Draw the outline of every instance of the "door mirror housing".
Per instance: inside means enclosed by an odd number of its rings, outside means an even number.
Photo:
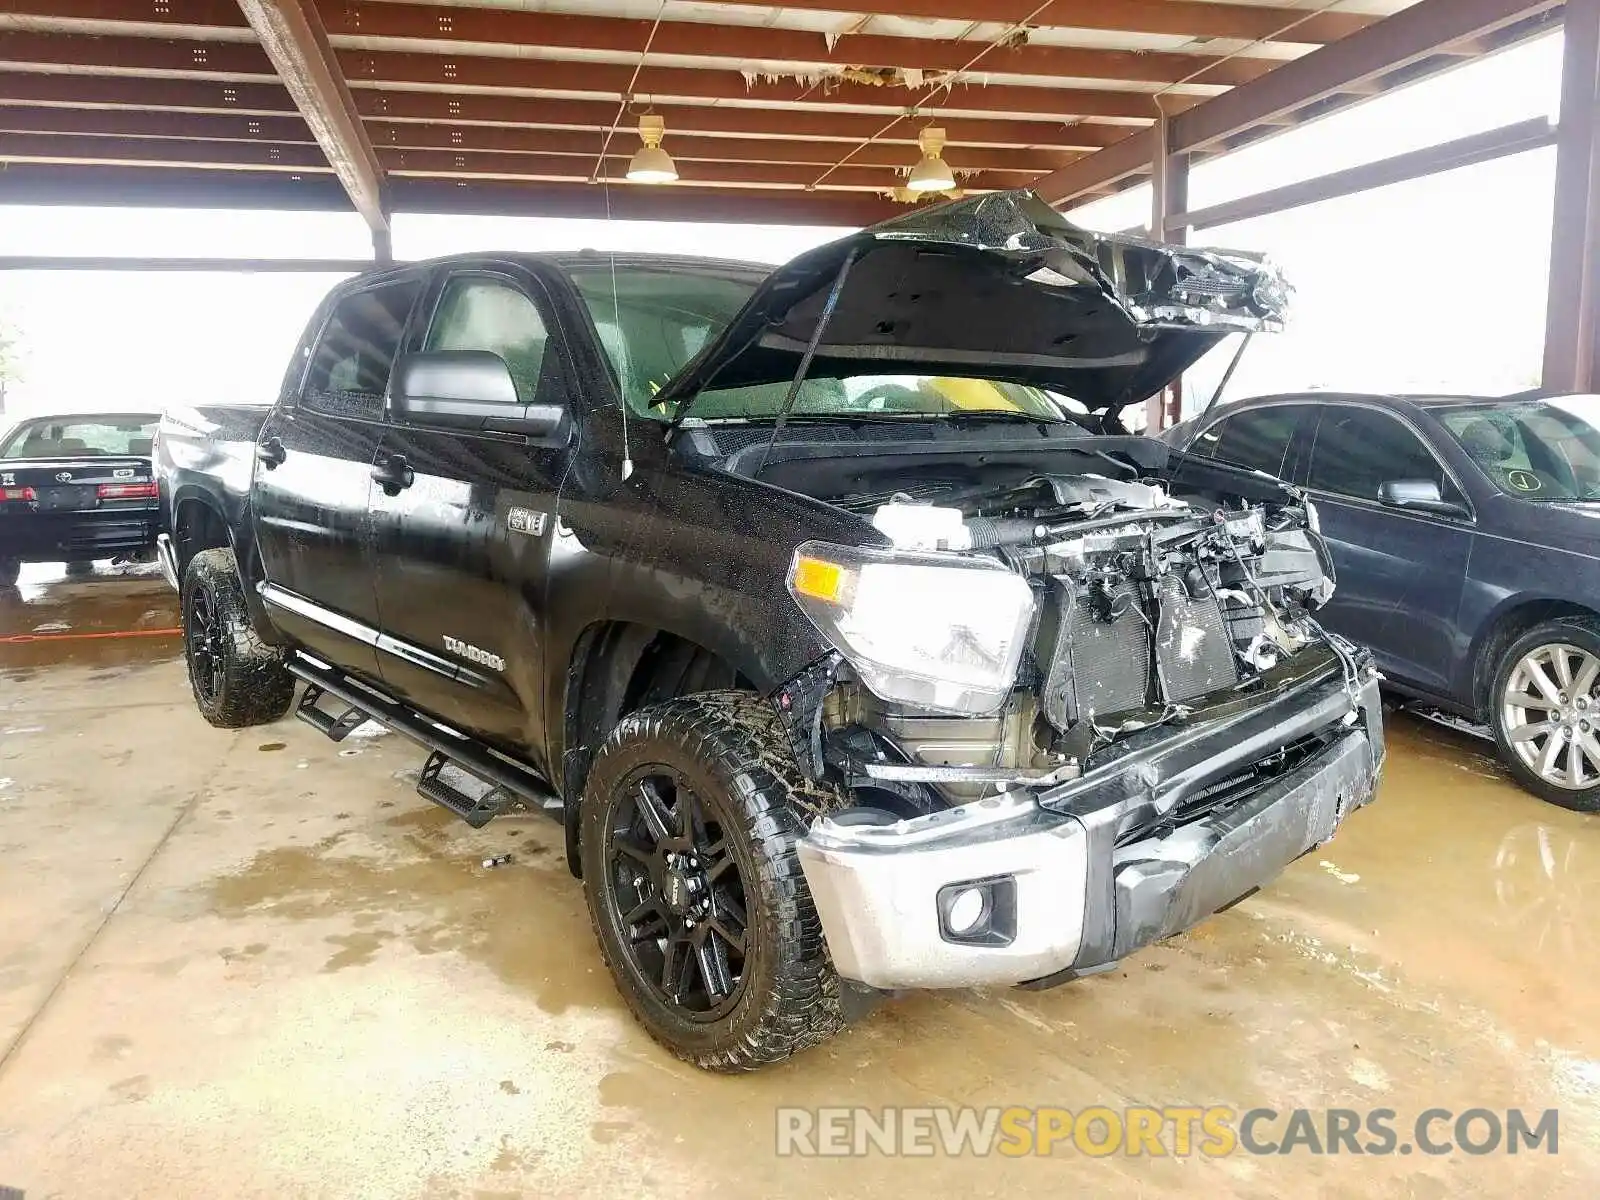
[[[404,423],[479,432],[504,432],[548,439],[566,429],[566,410],[560,405],[521,402],[506,362],[489,350],[414,353],[400,357],[394,366],[389,403],[394,416]]]
[[[1444,499],[1437,480],[1388,480],[1379,487],[1379,501],[1387,507],[1451,516],[1468,516],[1468,510],[1460,503]]]

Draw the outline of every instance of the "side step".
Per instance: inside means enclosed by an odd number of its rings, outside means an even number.
[[[511,797],[501,789],[491,784],[486,786],[475,796],[440,775],[452,762],[446,755],[436,750],[429,754],[421,773],[416,790],[420,795],[454,813],[474,828],[480,828],[505,809]],[[458,766],[456,772],[475,782],[483,783]]]
[[[323,688],[313,683],[307,683],[296,709],[296,717],[315,728],[334,742],[341,742],[367,720],[366,714],[354,706],[347,707],[343,713],[337,716],[321,710],[318,706],[325,693]]]
[[[416,789],[423,797],[448,809],[476,828],[520,802],[530,810],[560,819],[563,807],[550,785],[530,770],[492,752],[464,734],[430,720],[336,670],[295,653],[286,664],[290,672],[308,684],[296,715],[338,741],[368,718],[430,750]],[[350,706],[337,718],[315,707],[325,694]],[[483,787],[481,792],[468,792],[442,773],[449,769],[457,776],[464,774]],[[349,723],[349,728],[338,734],[330,731]]]

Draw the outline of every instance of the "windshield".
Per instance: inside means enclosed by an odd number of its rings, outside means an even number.
[[[1600,396],[1569,396],[1553,398],[1503,401],[1435,408],[1433,412],[1501,492],[1518,498],[1539,501],[1600,500]]]
[[[153,440],[159,418],[153,415],[131,415],[112,417],[55,417],[35,419],[18,424],[0,448],[0,458],[8,459],[129,455],[146,456],[152,454]]]
[[[635,414],[664,421],[672,419],[674,406],[652,407],[653,396],[733,319],[762,280],[756,275],[718,275],[652,268],[595,267],[568,272],[588,308],[628,406]],[[1067,411],[1084,411],[1083,406],[1035,386],[979,379],[909,374],[861,374],[846,378],[810,377],[803,382],[792,410],[795,416],[919,417],[990,413],[1013,414],[1054,421],[1066,419]],[[695,398],[691,413],[701,419],[771,419],[778,415],[790,384],[786,382],[705,391]]]

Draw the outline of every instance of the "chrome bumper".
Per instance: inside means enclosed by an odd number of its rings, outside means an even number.
[[[881,989],[952,987],[1023,983],[1103,967],[1148,944],[1180,932],[1273,879],[1286,865],[1331,838],[1346,815],[1371,800],[1384,755],[1376,678],[1352,685],[1335,678],[1301,690],[1292,706],[1280,702],[1219,722],[1195,735],[1152,740],[1144,753],[1129,754],[1072,782],[1030,793],[1019,791],[888,826],[854,825],[823,817],[796,845],[835,965],[844,977]],[[1308,727],[1337,735],[1313,757],[1241,799],[1182,824],[1157,823],[1151,836],[1129,841],[1121,830],[1147,827],[1149,811],[1168,812],[1199,790],[1261,759],[1261,740],[1277,731],[1279,748],[1304,735]],[[953,928],[951,904],[966,889],[981,893],[983,918],[965,937]]]
[[[177,561],[170,535],[163,533],[156,537],[156,553],[163,577],[173,590],[181,592],[181,586],[177,566]]]

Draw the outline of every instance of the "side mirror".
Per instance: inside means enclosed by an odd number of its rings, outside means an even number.
[[[471,350],[409,354],[399,358],[394,366],[390,392],[392,413],[406,423],[482,432],[502,432],[547,438],[564,428],[565,412],[561,405],[521,403],[506,362],[491,351]]]
[[[1379,488],[1379,500],[1383,505],[1394,508],[1452,516],[1466,516],[1468,511],[1461,504],[1443,499],[1438,481],[1430,480],[1396,480],[1383,482]]]

